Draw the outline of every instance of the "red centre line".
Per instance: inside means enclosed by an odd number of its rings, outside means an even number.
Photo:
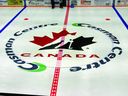
[[[59,49],[57,59],[56,65],[53,78],[52,85],[51,89],[50,96],[56,96],[57,95],[57,91],[59,79],[61,66],[62,58],[63,50],[61,49]],[[67,29],[67,26],[69,14],[70,4],[70,0],[68,0],[68,5],[67,6],[65,18],[64,22],[63,31]],[[62,36],[61,39],[61,41],[63,41],[60,45],[60,46],[64,45],[65,36]]]

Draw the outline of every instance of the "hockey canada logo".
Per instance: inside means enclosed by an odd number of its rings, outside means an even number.
[[[53,39],[46,36],[42,37],[34,37],[34,41],[31,41],[31,42],[40,46],[41,46],[44,48],[41,48],[38,50],[42,50],[55,49],[62,49],[77,50],[81,50],[82,51],[83,50],[82,47],[90,44],[94,43],[96,43],[92,41],[93,39],[93,37],[86,38],[82,36],[79,37],[72,40],[71,40],[65,44],[61,45],[59,45],[65,41],[61,41],[54,44],[48,45],[50,46],[46,46],[44,46],[48,44],[51,43],[56,40],[62,37],[63,36],[70,35],[74,35],[77,33],[70,33],[66,31],[68,30],[64,30],[59,33],[54,33],[53,31],[52,35],[53,33]],[[41,42],[44,41],[46,42]]]
[[[14,62],[18,65],[18,67],[27,71],[34,72],[41,72],[47,69],[48,68],[54,68],[55,66],[56,59],[58,56],[58,50],[63,50],[62,61],[62,63],[65,63],[60,67],[68,69],[72,72],[74,72],[96,68],[98,68],[103,65],[108,63],[109,62],[117,56],[122,54],[122,48],[119,46],[120,44],[119,40],[111,33],[101,28],[96,27],[91,25],[92,24],[80,23],[76,23],[72,24],[72,27],[75,28],[76,32],[70,32],[66,30],[63,30],[59,32],[58,31],[54,32],[45,33],[41,33],[41,32],[44,27],[44,31],[48,28],[57,27],[58,23],[55,23],[51,24],[47,24],[35,26],[24,30],[15,32],[11,38],[7,41],[5,50],[8,57]],[[107,47],[104,47],[105,43],[109,43]],[[39,31],[40,33],[34,33],[35,31]],[[65,39],[60,39],[63,37]],[[25,46],[27,47],[22,47]]]

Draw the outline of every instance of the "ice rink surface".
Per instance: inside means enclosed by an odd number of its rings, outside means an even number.
[[[57,63],[60,61],[60,73],[58,78],[58,82],[56,92],[57,96],[127,96],[128,92],[128,81],[128,46],[127,42],[128,38],[128,31],[123,24],[115,12],[111,7],[82,7],[70,8],[68,17],[65,15],[68,9],[64,8],[63,9],[57,8],[53,9],[49,8],[38,8],[28,7],[0,34],[0,84],[0,92],[12,93],[31,94],[51,96],[56,96],[54,95],[50,95],[52,90],[53,85],[54,73],[55,68],[58,68]],[[18,12],[23,8],[5,8],[0,7],[0,29]],[[47,43],[45,47],[56,44],[60,42],[61,36],[64,36],[64,43],[66,47],[60,48],[58,46],[47,48],[40,50],[39,49],[44,47],[40,45],[40,41],[41,43],[47,42],[46,37],[50,38],[54,42]],[[127,8],[121,8],[117,8],[122,15],[124,19],[128,22],[128,12]],[[64,28],[65,17],[68,19],[66,29],[69,34],[60,34]],[[57,55],[61,49],[62,53],[61,60],[58,59]],[[66,44],[70,43],[75,44],[67,47]],[[71,35],[70,33],[76,33],[75,35]],[[75,43],[76,38],[79,42]],[[92,37],[92,39],[88,40],[89,37]],[[82,41],[83,42],[87,42],[86,46]],[[84,38],[84,40],[78,39],[80,38]],[[42,68],[36,68],[37,66]],[[34,43],[30,41],[35,41]],[[57,34],[53,34],[53,32]],[[81,50],[78,48],[82,48]]]

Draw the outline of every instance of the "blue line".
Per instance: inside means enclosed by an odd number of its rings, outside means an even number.
[[[115,5],[112,6],[112,7],[122,22],[127,29],[128,31],[128,25],[121,15],[115,7]]]
[[[115,6],[115,0],[113,0],[112,5],[114,8]]]
[[[24,0],[24,7],[26,7],[27,6],[26,1],[27,0]]]
[[[24,5],[23,9],[22,9],[9,21],[0,31],[1,34],[14,20],[22,13],[22,11],[26,9],[26,0],[24,0]]]

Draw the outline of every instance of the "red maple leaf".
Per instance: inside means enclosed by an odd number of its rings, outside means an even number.
[[[70,34],[71,35],[75,35],[76,33],[77,32],[71,33],[70,33],[66,30],[62,30],[62,31],[58,33],[52,32],[53,38],[47,37],[49,36],[40,37],[34,36],[34,40],[33,41],[29,41],[40,46],[44,46],[58,39],[63,36],[66,36]]]

